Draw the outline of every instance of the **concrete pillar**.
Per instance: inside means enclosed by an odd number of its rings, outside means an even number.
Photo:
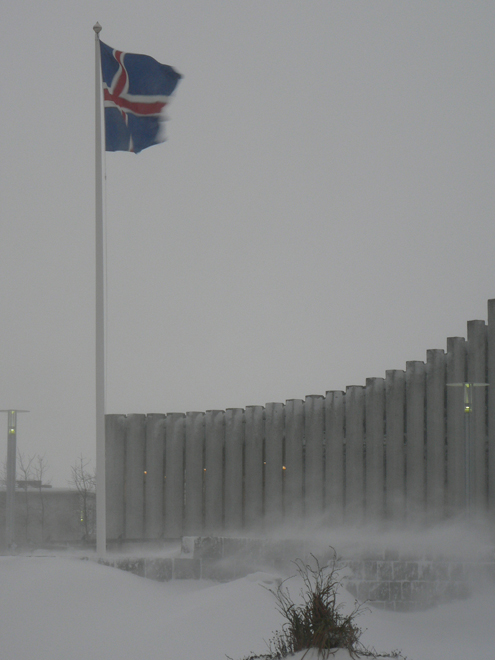
[[[225,516],[225,531],[239,533],[243,526],[243,455],[244,433],[244,410],[239,408],[230,408],[225,411],[225,502],[224,506]]]
[[[495,517],[495,299],[488,300],[488,318],[487,341],[487,365],[488,377],[487,381],[489,385],[487,394],[488,398],[488,458],[489,462],[488,467],[488,481],[489,511],[492,522]]]
[[[444,515],[445,481],[445,465],[446,409],[446,359],[443,349],[427,350],[426,379],[426,505],[427,517],[429,521],[442,519]]]
[[[144,503],[145,517],[145,538],[150,539],[161,538],[163,533],[163,508],[164,474],[165,418],[165,414],[148,414],[146,418],[145,431],[146,440],[145,457],[145,499]]]
[[[205,531],[205,535],[219,535],[223,529],[223,500],[224,476],[223,472],[225,431],[224,426],[224,410],[207,410],[205,416]]]
[[[407,520],[416,521],[424,517],[425,503],[425,364],[420,361],[408,361],[406,365],[406,498]]]
[[[184,534],[190,536],[203,534],[203,489],[204,467],[203,463],[204,443],[204,412],[187,412],[185,422],[185,500],[184,523]]]
[[[344,422],[345,412],[344,408],[345,394],[341,391],[327,391],[325,399],[325,473],[324,506],[327,520],[330,525],[341,525],[344,518]]]
[[[486,425],[487,387],[474,387],[472,393],[472,405],[470,433],[471,445],[471,477],[470,481],[471,489],[471,510],[474,514],[477,510],[480,514],[486,510],[487,502],[486,457],[487,430]],[[473,320],[468,322],[467,353],[467,360],[468,382],[473,383],[487,383],[487,365],[486,361],[487,347],[487,329],[483,320]]]
[[[276,526],[281,524],[283,520],[283,452],[284,426],[284,403],[267,403],[265,407],[265,464],[264,469],[265,517],[265,530],[270,531]]]
[[[283,474],[284,484],[284,504],[285,520],[289,523],[301,522],[303,515],[303,451],[304,429],[304,401],[299,399],[286,400],[285,409],[285,469]]]
[[[124,487],[125,463],[126,419],[125,415],[114,414],[105,416],[105,425],[106,451],[105,456],[106,478],[106,519],[107,541],[123,539],[125,534],[124,504],[125,500]]]
[[[346,429],[345,462],[346,491],[345,496],[345,519],[347,523],[359,524],[364,521],[364,412],[364,386],[347,386],[345,397],[345,425]]]
[[[325,432],[324,399],[323,395],[310,395],[305,398],[304,411],[305,445],[305,479],[304,483],[305,495],[305,518],[308,522],[317,521],[321,524],[321,517],[323,513],[323,492],[324,464],[323,457]]]
[[[366,476],[365,482],[366,486],[365,498],[366,522],[373,522],[383,518],[384,510],[385,485],[384,478],[384,428],[385,406],[385,382],[383,378],[368,378],[366,382],[365,399],[365,420],[366,432],[365,436],[366,452],[365,462]]]
[[[260,532],[263,526],[263,454],[264,432],[264,406],[247,406],[244,413],[245,423],[245,478],[244,515],[245,527],[247,531]]]
[[[127,418],[125,481],[125,539],[144,539],[144,486],[145,454],[145,414],[131,414]]]
[[[465,383],[467,378],[466,367],[466,340],[461,337],[449,337],[447,341],[446,374],[447,385],[446,389],[447,405],[447,456],[446,513],[450,516],[458,515],[464,510],[465,504],[465,432],[464,387],[458,385],[449,387],[448,383]]]
[[[185,417],[183,413],[169,413],[166,418],[165,457],[165,480],[164,503],[164,538],[169,539],[177,539],[183,535],[184,483],[184,450],[185,428]]]
[[[399,522],[405,520],[405,497],[406,493],[405,456],[405,430],[404,426],[405,416],[405,372],[401,370],[386,370],[385,389],[386,433],[386,450],[385,465],[386,493],[385,514],[387,519]]]

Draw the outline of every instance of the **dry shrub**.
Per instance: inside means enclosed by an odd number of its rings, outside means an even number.
[[[347,649],[351,658],[364,657],[377,658],[381,657],[396,658],[404,658],[397,650],[386,656],[363,646],[359,641],[362,631],[354,620],[367,609],[356,601],[353,610],[348,614],[343,613],[343,604],[337,602],[338,592],[342,584],[338,576],[336,551],[332,548],[333,557],[328,564],[322,567],[312,554],[313,566],[299,559],[294,562],[298,575],[302,578],[303,586],[300,592],[300,599],[298,603],[294,602],[286,585],[289,578],[281,583],[276,590],[267,589],[275,596],[278,610],[286,620],[281,631],[277,631],[268,643],[268,653],[259,655],[251,654],[242,660],[280,660],[297,652],[316,648],[320,658],[327,658],[341,648]]]
[[[351,613],[344,615],[342,603],[337,602],[338,591],[341,585],[336,566],[336,554],[334,550],[334,555],[328,565],[322,567],[316,558],[312,556],[314,566],[299,559],[294,562],[298,573],[303,581],[303,587],[300,592],[301,601],[297,605],[293,600],[284,582],[273,592],[277,601],[277,608],[286,621],[282,628],[282,632],[277,633],[271,641],[270,650],[275,658],[282,658],[288,655],[305,649],[316,648],[322,657],[327,657],[331,651],[340,648],[345,648],[353,655],[358,649],[359,638],[362,632],[354,620],[364,611],[362,604],[355,602],[355,606]]]

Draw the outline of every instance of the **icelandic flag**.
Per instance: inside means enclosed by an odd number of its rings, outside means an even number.
[[[104,100],[106,151],[128,151],[137,153],[150,146],[165,141],[160,126],[165,119],[162,112],[182,76],[170,66],[161,64],[150,56],[119,52],[100,41],[101,63]]]

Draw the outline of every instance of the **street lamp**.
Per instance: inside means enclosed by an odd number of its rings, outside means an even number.
[[[465,441],[464,445],[465,453],[465,502],[466,516],[469,521],[470,516],[471,494],[471,415],[473,408],[473,387],[488,387],[489,383],[477,383],[463,382],[461,383],[448,383],[447,386],[464,387],[464,414]]]
[[[15,496],[16,474],[16,430],[17,414],[30,412],[26,410],[7,409],[9,410],[0,410],[0,412],[8,412],[8,431],[7,454],[7,468],[6,491],[6,543],[9,550],[13,549],[15,530]]]

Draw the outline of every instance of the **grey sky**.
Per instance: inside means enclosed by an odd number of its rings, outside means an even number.
[[[428,348],[445,348],[446,336],[465,335],[467,319],[486,317],[486,299],[495,297],[494,72],[495,3],[489,2],[238,0],[109,2],[63,3],[57,0],[42,4],[4,2],[1,27],[2,148],[0,274],[2,286],[0,325],[1,347],[0,409],[12,406],[31,410],[19,420],[19,447],[25,454],[45,453],[55,485],[64,485],[76,455],[94,455],[94,22],[102,24],[101,40],[120,50],[145,53],[178,69],[184,76],[168,111],[167,142],[138,154],[107,153],[108,293],[107,412],[180,412],[261,404],[339,389],[424,357]],[[7,420],[0,417],[0,454],[5,454]]]

